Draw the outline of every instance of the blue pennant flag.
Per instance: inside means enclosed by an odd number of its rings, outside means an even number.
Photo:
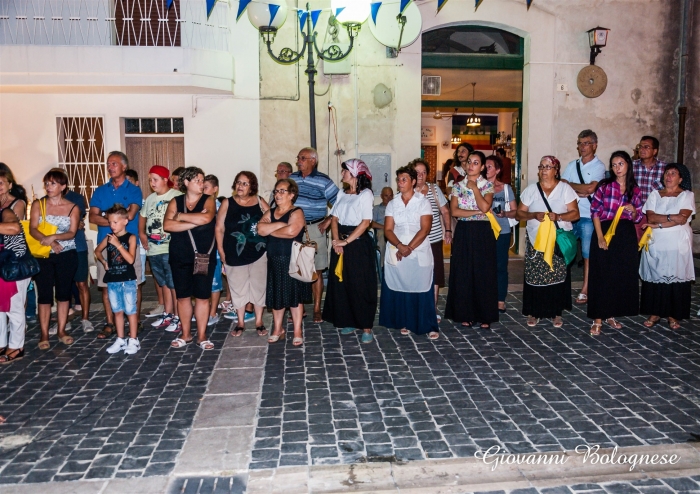
[[[527,0],[527,7],[528,11],[531,5],[533,0]]]
[[[166,7],[168,10],[171,6],[173,2],[173,0],[167,0],[167,4]]]
[[[308,17],[308,13],[305,11],[299,10],[298,13],[300,28],[300,29],[303,34]]]
[[[438,14],[440,11],[444,6],[447,2],[449,0],[438,0],[437,10]]]
[[[206,0],[207,15],[207,19],[208,19],[212,12],[216,2],[216,0]]]
[[[238,21],[244,12],[248,5],[252,0],[239,0],[239,5],[237,14],[236,19]]]
[[[400,7],[400,13],[403,13],[407,6],[410,2],[412,0],[401,0]]]
[[[335,13],[335,17],[337,18],[341,12],[346,8],[344,7],[338,7],[340,8],[336,8]]]
[[[475,0],[475,12],[476,12],[478,8],[481,4],[484,1],[482,0]]]
[[[373,2],[375,3],[371,3],[371,12],[372,20],[376,26],[376,22],[378,11],[382,4],[382,2]]]
[[[270,20],[268,26],[271,26],[275,18],[280,7],[279,5],[271,4],[269,4]]]
[[[315,11],[311,11],[312,31],[315,27],[317,22],[322,11],[323,10],[313,10]]]

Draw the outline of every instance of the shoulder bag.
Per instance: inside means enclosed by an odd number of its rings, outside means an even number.
[[[306,242],[293,241],[288,274],[293,278],[308,283],[315,282],[318,277],[315,267],[314,259],[316,254],[317,246],[316,242],[310,240],[308,229],[304,227],[306,238]]]
[[[48,258],[51,252],[51,246],[45,246],[40,243],[40,241],[31,236],[30,229],[30,220],[23,220],[21,222],[25,235],[27,245],[32,255],[37,258]],[[37,230],[45,236],[55,235],[58,230],[58,226],[48,223],[46,220],[46,199],[39,201],[41,212],[41,216],[39,224],[37,226]]]
[[[581,170],[581,162],[579,158],[576,162],[576,168],[579,179],[581,184],[586,184],[586,183],[583,178]],[[592,201],[592,196],[588,195],[587,198],[591,203]]]
[[[187,230],[188,234],[189,235],[194,252],[194,262],[193,275],[207,275],[209,267],[210,255],[216,243],[216,238],[213,239],[212,244],[210,248],[206,254],[200,253],[197,250],[196,244],[192,235],[191,230]],[[183,200],[183,209],[185,209],[185,200]]]
[[[555,252],[563,258],[567,266],[575,259],[577,252],[577,239],[571,231],[564,230],[559,227],[558,222],[554,222],[556,226],[556,248]],[[537,186],[545,205],[551,214],[552,210],[542,189],[538,181]]]

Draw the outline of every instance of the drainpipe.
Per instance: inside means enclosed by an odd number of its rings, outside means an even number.
[[[690,27],[690,0],[682,0],[681,13],[681,28],[680,51],[679,76],[678,105],[678,138],[677,145],[676,162],[683,163],[684,157],[684,153],[686,118],[687,109],[686,104],[686,88],[688,49],[688,38]]]

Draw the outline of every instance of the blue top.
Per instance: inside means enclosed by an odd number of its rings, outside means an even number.
[[[299,171],[293,173],[289,176],[297,183],[299,190],[299,195],[294,204],[295,207],[301,208],[305,216],[307,222],[311,222],[319,220],[326,217],[328,204],[334,205],[339,190],[332,180],[325,174],[319,172],[315,168],[305,179]]]
[[[87,208],[85,198],[80,194],[74,191],[69,190],[65,195],[65,199],[71,202],[77,206],[79,210],[79,219],[85,220],[85,217]],[[74,238],[77,252],[84,252],[88,250],[84,229],[78,229]]]
[[[98,187],[93,194],[90,206],[98,208],[102,213],[110,208],[115,204],[119,203],[128,209],[132,204],[136,204],[140,210],[143,199],[141,189],[130,182],[125,178],[124,181],[117,189],[113,185],[112,180]],[[136,215],[133,220],[129,221],[126,228],[126,231],[135,235],[138,243],[139,239],[138,234],[138,229],[139,215]],[[98,234],[97,239],[98,245],[111,231],[110,226],[98,226]]]

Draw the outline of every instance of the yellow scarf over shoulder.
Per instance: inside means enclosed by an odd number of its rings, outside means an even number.
[[[615,234],[617,225],[618,225],[621,216],[624,210],[624,206],[620,206],[617,211],[615,216],[607,232],[604,236],[607,245],[609,246],[612,238]]]
[[[536,251],[543,252],[545,261],[553,271],[553,256],[555,248],[556,236],[556,224],[550,220],[549,215],[545,213],[544,221],[540,223],[535,241],[533,246]]]

